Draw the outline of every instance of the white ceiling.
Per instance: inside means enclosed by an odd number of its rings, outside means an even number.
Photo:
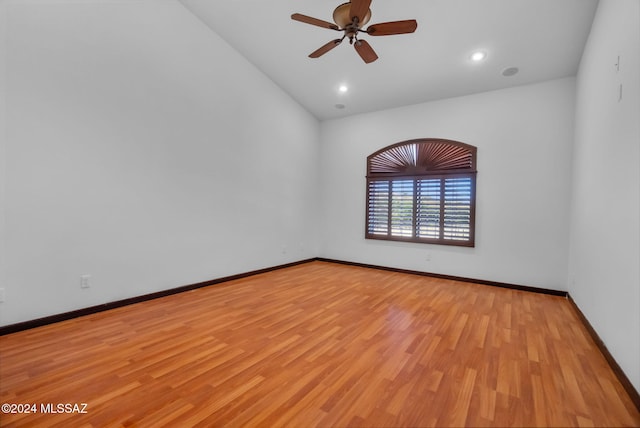
[[[308,58],[308,54],[333,39],[340,37],[341,33],[291,20],[290,15],[296,12],[331,22],[333,10],[342,0],[179,0],[191,11],[239,52],[314,115],[322,120],[497,89],[575,75],[597,6],[597,0],[372,0],[370,24],[415,18],[418,22],[417,32],[411,34],[379,37],[363,36],[377,52],[379,60],[366,65],[346,41],[319,59]],[[487,52],[487,59],[474,64],[468,57],[477,49]],[[520,71],[516,76],[504,77],[501,71],[507,67],[518,67]],[[347,84],[350,90],[345,94],[338,93],[338,86]],[[335,108],[336,103],[346,105],[343,109]]]

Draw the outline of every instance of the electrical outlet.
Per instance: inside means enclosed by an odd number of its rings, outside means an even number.
[[[0,303],[4,302],[5,300],[5,290],[4,288],[0,288]]]
[[[91,275],[81,275],[80,280],[80,287],[84,289],[89,288],[90,286],[90,281]]]

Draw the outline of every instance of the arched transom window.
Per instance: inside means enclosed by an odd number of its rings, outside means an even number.
[[[366,238],[465,246],[475,246],[475,230],[476,147],[460,142],[441,139],[420,139],[398,143],[384,148],[367,157],[367,181]]]

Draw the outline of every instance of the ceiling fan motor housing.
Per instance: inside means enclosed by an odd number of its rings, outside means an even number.
[[[351,3],[347,2],[340,5],[334,10],[333,15],[333,19],[336,24],[341,28],[347,28],[352,22],[350,17]],[[365,25],[370,21],[371,17],[371,11],[372,10],[368,9],[367,13],[357,24],[359,28]]]

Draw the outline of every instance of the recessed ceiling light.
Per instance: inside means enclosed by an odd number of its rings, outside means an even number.
[[[481,51],[476,51],[470,56],[471,60],[476,61],[481,61],[486,58],[487,54],[485,52]]]
[[[340,93],[346,93],[348,91],[348,87],[345,85],[340,85],[338,89]]]

